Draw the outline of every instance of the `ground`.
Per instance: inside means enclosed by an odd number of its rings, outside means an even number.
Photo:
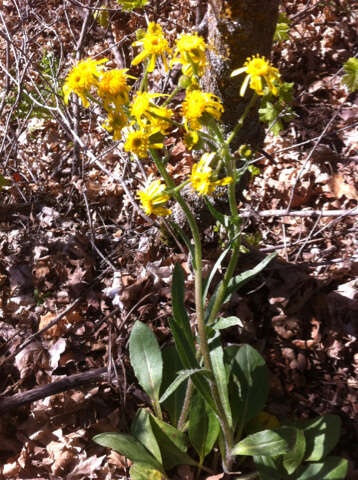
[[[8,183],[0,193],[0,372],[0,451],[2,478],[128,479],[127,460],[94,444],[91,439],[98,432],[127,430],[138,406],[146,403],[129,365],[127,343],[134,320],[140,319],[152,327],[162,345],[171,341],[167,320],[171,310],[170,288],[173,265],[180,262],[186,273],[187,309],[193,311],[192,279],[184,248],[158,232],[157,223],[142,218],[133,204],[143,169],[149,174],[152,167],[145,161],[141,164],[132,161],[102,128],[98,110],[71,109],[63,118],[28,99],[29,92],[41,103],[41,95],[47,95],[45,78],[51,85],[64,79],[75,58],[97,55],[109,57],[112,67],[129,67],[136,28],[145,28],[146,19],[158,21],[172,41],[179,32],[194,29],[200,15],[199,1],[151,1],[144,10],[124,13],[115,2],[108,2],[110,22],[101,26],[91,10],[77,1],[15,2],[3,1],[0,57],[2,74],[1,127],[1,173]],[[280,137],[267,132],[264,149],[273,159],[257,155],[258,174],[246,188],[239,208],[245,218],[245,235],[257,237],[256,247],[240,259],[241,270],[254,265],[259,256],[276,250],[280,256],[226,307],[241,319],[245,327],[227,331],[225,342],[249,343],[260,351],[269,366],[271,390],[266,410],[280,418],[310,418],[325,413],[337,413],[342,421],[342,437],[334,453],[349,459],[349,480],[358,479],[358,258],[357,254],[358,148],[358,92],[350,94],[341,81],[343,62],[357,54],[358,7],[353,2],[338,0],[329,2],[284,0],[279,8],[292,21],[287,39],[274,44],[272,59],[286,81],[295,83],[294,118],[286,123]],[[91,383],[79,381],[50,396],[23,400],[22,405],[11,406],[12,396],[88,371],[94,372]],[[176,179],[189,172],[194,159],[174,134],[167,141],[173,146],[171,168]],[[219,241],[211,231],[205,233],[204,263],[208,272],[219,254]],[[65,124],[68,118],[75,119],[72,130],[77,132],[88,151],[78,146]],[[194,474],[185,468],[177,470],[175,479],[192,479]],[[168,87],[159,75],[153,80],[159,92]],[[342,211],[334,216],[311,215],[310,211]],[[264,216],[267,210],[282,210],[279,214]],[[47,98],[47,107],[55,106],[52,96]],[[114,365],[110,378],[103,372]],[[139,67],[130,72],[139,76]],[[54,319],[53,326],[43,331]]]

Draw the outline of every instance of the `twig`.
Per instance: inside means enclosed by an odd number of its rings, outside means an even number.
[[[79,297],[73,302],[62,312],[54,318],[51,322],[41,329],[32,335],[23,343],[17,347],[15,351],[11,355],[7,357],[0,363],[0,367],[5,363],[12,359],[21,351],[25,348],[35,339],[43,333],[51,328],[55,325],[67,314],[71,311],[79,304],[83,297]]]
[[[334,114],[325,127],[315,142],[300,170],[294,181],[290,194],[289,202],[287,208],[287,213],[291,208],[293,200],[296,187],[298,182],[307,166],[310,166],[310,161],[314,152],[318,146],[318,145],[338,115],[341,109],[339,108]]]
[[[83,385],[101,380],[105,381],[108,375],[107,367],[97,368],[86,372],[75,374],[51,383],[37,387],[25,392],[23,392],[7,397],[0,398],[0,414],[14,408],[63,392]]]
[[[254,212],[246,211],[242,212],[238,215],[243,218],[248,218],[257,216],[262,217],[281,217],[285,216],[302,217],[313,217],[317,216],[322,217],[338,217],[353,216],[358,215],[358,206],[351,209],[341,210],[311,210],[291,211],[287,212],[286,210],[274,210],[252,211]]]

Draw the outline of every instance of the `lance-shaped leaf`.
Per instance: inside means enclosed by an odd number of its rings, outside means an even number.
[[[273,253],[266,257],[257,265],[253,268],[234,277],[230,281],[226,293],[226,297],[223,303],[229,301],[231,294],[240,288],[246,283],[253,278],[265,268],[277,254]]]
[[[182,409],[185,397],[187,382],[187,378],[183,378],[181,383],[171,392],[167,393],[170,386],[175,380],[177,377],[177,373],[184,368],[176,350],[175,345],[170,345],[163,349],[163,378],[161,388],[161,397],[159,401],[162,405],[162,406],[168,414],[172,425],[177,425]]]
[[[184,368],[188,370],[193,369],[197,370],[201,368],[196,358],[196,352],[195,348],[194,337],[191,331],[189,320],[184,307],[184,275],[180,266],[176,265],[174,269],[172,288],[172,296],[173,318],[169,318],[169,323],[175,342],[177,351]],[[208,404],[216,411],[215,405],[212,399],[210,388],[208,383],[202,375],[193,375],[192,380],[195,386]]]
[[[295,442],[296,436],[295,428],[286,427],[282,427],[275,430],[266,430],[250,435],[235,445],[232,450],[232,454],[237,455],[247,455],[251,456],[255,455],[272,456],[280,455],[286,453],[291,449]]]
[[[154,457],[162,464],[162,459],[160,449],[155,437],[153,433],[152,426],[150,420],[150,415],[148,411],[144,409],[139,409],[133,422],[131,426],[131,432],[134,437],[143,445],[147,448]]]
[[[340,417],[332,414],[326,414],[313,420],[304,423],[303,431],[306,441],[306,446],[305,461],[316,461],[320,460],[329,454],[336,445],[340,437],[341,423]]]
[[[188,430],[190,442],[196,451],[200,459],[201,464],[205,457],[210,453],[215,443],[220,432],[220,425],[214,412],[205,403],[200,395],[193,395],[191,402],[191,407],[189,413],[189,428]]]
[[[209,347],[210,349],[210,356],[214,375],[218,388],[220,399],[226,415],[227,421],[230,427],[232,426],[232,417],[230,405],[229,401],[228,386],[228,380],[226,368],[224,362],[224,352],[221,343],[221,337],[218,331],[215,336],[210,341]]]
[[[166,401],[177,389],[181,384],[189,378],[197,374],[206,375],[210,375],[210,371],[203,368],[201,369],[197,369],[183,370],[179,371],[177,376],[174,380],[168,387],[166,391],[164,392],[159,401],[161,403]]]
[[[154,334],[148,326],[138,320],[134,325],[129,340],[129,345],[130,361],[139,383],[145,392],[146,392],[153,402],[157,403],[159,398],[159,394],[162,378],[162,373],[163,365],[161,352],[156,338]]]
[[[330,456],[325,458],[323,462],[315,463],[310,463],[302,467],[298,473],[293,476],[293,480],[343,480],[346,478],[348,467],[348,463],[346,459],[339,458],[339,457]]]
[[[303,431],[299,429],[295,429],[296,431],[296,440],[294,445],[292,449],[288,453],[283,456],[282,460],[282,464],[285,469],[289,475],[292,475],[297,469],[303,460],[306,448],[306,442],[305,437]]]
[[[247,422],[256,416],[259,412],[263,410],[267,397],[268,391],[268,373],[265,361],[261,355],[252,347],[248,345],[242,345],[232,359],[232,371],[234,380],[238,386],[239,396],[232,399],[232,403],[235,404],[235,410],[239,412],[240,431]],[[235,351],[232,349],[226,349],[230,355]]]
[[[95,436],[93,439],[96,443],[104,447],[111,448],[135,463],[140,463],[156,470],[160,471],[164,475],[166,475],[163,467],[148,451],[144,446],[131,435],[116,433],[103,433]]]
[[[162,480],[163,478],[163,474],[159,471],[151,468],[144,464],[138,463],[134,463],[130,468],[130,479],[133,480]]]
[[[159,420],[155,417],[151,415],[151,422],[153,429],[153,431],[160,448],[165,468],[169,470],[175,466],[182,464],[196,466],[199,464],[194,460],[186,453],[187,445],[186,439],[184,434],[170,425],[164,422]]]

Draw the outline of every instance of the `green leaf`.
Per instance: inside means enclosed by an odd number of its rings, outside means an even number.
[[[221,343],[221,337],[219,332],[216,332],[216,335],[210,341],[209,347],[210,349],[210,356],[214,375],[218,388],[220,399],[225,412],[228,423],[231,428],[232,425],[232,417],[230,405],[229,401],[228,386],[228,381],[227,374],[224,362],[224,352]]]
[[[295,429],[287,427],[282,427],[275,430],[264,430],[251,435],[246,438],[235,445],[232,450],[232,454],[237,455],[262,455],[270,457],[287,453],[295,441]]]
[[[221,430],[220,424],[217,416],[211,408],[205,403],[205,408],[209,421],[208,432],[204,450],[204,456],[208,455],[212,450],[218,438],[219,434]]]
[[[186,444],[185,435],[181,432],[170,425],[158,420],[155,416],[151,416],[151,422],[155,436],[160,447],[165,468],[169,470],[177,465],[183,464],[197,466],[197,462],[192,459],[186,452],[187,447]]]
[[[149,327],[140,321],[136,321],[132,330],[129,341],[129,345],[130,361],[139,383],[145,392],[146,392],[153,402],[158,402],[160,387],[162,379],[162,373],[163,365],[161,352],[156,337]]]
[[[159,446],[154,436],[150,420],[150,415],[148,411],[144,409],[139,409],[133,422],[131,426],[131,432],[134,437],[151,452],[151,453],[162,465],[162,459],[160,451]]]
[[[227,294],[227,298],[225,299],[223,303],[227,302],[230,298],[232,293],[237,290],[263,270],[276,256],[276,253],[272,253],[266,257],[257,265],[255,267],[232,278],[229,283],[226,294]]]
[[[180,377],[181,381],[180,385],[177,385],[173,393],[168,392],[167,398],[163,398],[166,394],[168,389],[172,382],[174,382],[177,377],[177,372],[184,368],[174,345],[170,345],[163,350],[163,379],[161,387],[161,392],[166,392],[161,395],[159,402],[162,403],[162,407],[166,410],[173,425],[177,425],[183,405],[186,391],[187,382],[185,378]]]
[[[163,478],[163,474],[159,471],[151,468],[144,464],[138,463],[134,463],[130,468],[130,479],[133,480],[162,480]],[[165,476],[166,479],[169,478]]]
[[[303,431],[299,429],[295,429],[296,431],[296,440],[294,445],[292,449],[288,453],[284,455],[282,461],[283,466],[289,475],[292,475],[297,469],[302,462],[304,457],[306,446],[306,442],[305,437]]]
[[[345,74],[342,79],[343,83],[347,86],[350,92],[355,92],[358,88],[358,59],[353,57],[351,57],[345,62],[343,67],[345,72]]]
[[[210,375],[210,371],[203,368],[198,369],[182,370],[178,372],[178,375],[174,380],[169,386],[162,396],[159,401],[160,403],[164,402],[167,398],[171,396],[182,383],[195,374]]]
[[[206,414],[204,401],[200,395],[197,394],[192,396],[190,409],[189,414],[189,422],[188,433],[191,444],[197,453],[200,459],[200,464],[204,458],[205,445],[209,429],[209,420]]]
[[[215,330],[220,330],[228,328],[234,326],[238,326],[243,327],[243,324],[239,318],[234,316],[230,316],[232,317],[221,318],[211,327]]]
[[[157,425],[160,429],[172,442],[181,452],[186,452],[188,445],[187,439],[185,434],[173,426],[159,419],[152,414],[150,414],[150,418],[152,426]]]
[[[187,370],[195,370],[199,373],[192,374],[192,380],[195,386],[208,404],[216,411],[217,411],[211,395],[209,384],[203,376],[201,372],[202,370],[194,354],[191,349],[191,345],[187,341],[183,331],[174,319],[169,318],[169,325],[174,338],[178,354],[182,363]]]
[[[317,463],[312,463],[305,465],[300,469],[299,473],[294,476],[294,480],[342,480],[346,477],[348,468],[348,464],[347,460],[339,457],[330,456],[326,458],[323,462]]]
[[[148,0],[117,0],[117,3],[124,9],[122,10],[129,11],[129,12],[137,8],[142,8],[146,5],[148,4]]]
[[[5,178],[1,173],[0,176],[0,192],[3,186],[10,186],[11,184],[11,182]]]
[[[191,406],[189,414],[189,427],[188,432],[190,441],[199,456],[201,461],[210,453],[217,439],[220,432],[220,424],[214,412],[202,399],[200,395],[193,395]]]
[[[290,20],[285,14],[281,13],[279,13],[279,15],[273,40],[276,41],[281,42],[286,40],[290,38],[289,37],[288,33],[290,29]]]
[[[306,441],[306,446],[305,461],[317,461],[327,456],[336,445],[340,437],[341,425],[340,417],[332,414],[326,414],[308,422],[304,422],[304,426],[303,430]]]
[[[263,409],[266,402],[269,387],[268,384],[268,373],[265,361],[261,355],[252,347],[248,345],[243,345],[238,350],[232,360],[232,371],[239,390],[239,397],[231,400],[235,402],[239,411],[240,421],[240,429],[242,430],[246,423],[257,415]]]
[[[190,349],[190,354],[196,355],[195,343],[194,342],[194,337],[192,333],[189,320],[185,309],[184,300],[184,274],[182,269],[179,264],[176,264],[174,268],[172,286],[171,292],[172,294],[172,305],[174,320],[182,330],[186,340],[187,345]],[[193,364],[188,368],[196,368]],[[183,365],[186,367],[188,365]]]
[[[252,457],[256,467],[260,475],[261,480],[279,480],[282,478],[279,472],[279,469],[274,459],[269,456],[256,455]]]
[[[146,449],[146,448],[131,435],[116,433],[102,433],[94,437],[93,441],[101,446],[111,448],[135,463],[140,463],[161,472],[165,475],[163,467]]]
[[[173,276],[172,291],[172,296],[173,318],[169,318],[169,325],[175,341],[177,351],[180,359],[185,369],[189,370],[193,369],[200,370],[201,368],[196,358],[196,352],[193,334],[192,334],[188,317],[184,307],[184,275],[180,265],[175,265]],[[192,375],[192,380],[195,386],[208,404],[216,411],[215,405],[213,401],[209,385],[205,378],[201,375]]]

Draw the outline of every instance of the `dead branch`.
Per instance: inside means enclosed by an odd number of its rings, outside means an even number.
[[[36,387],[28,391],[19,393],[8,397],[4,397],[0,398],[0,414],[14,408],[16,408],[21,406],[47,397],[53,395],[67,391],[89,383],[106,380],[108,369],[106,367],[95,369],[81,373],[72,375],[52,383]]]
[[[358,207],[354,207],[354,208],[346,210],[306,210],[290,211],[288,213],[285,209],[279,210],[275,210],[251,211],[245,211],[240,213],[240,217],[244,218],[248,218],[257,216],[262,217],[282,217],[286,216],[307,217],[313,217],[317,216],[324,217],[338,217],[353,216],[358,215]]]

